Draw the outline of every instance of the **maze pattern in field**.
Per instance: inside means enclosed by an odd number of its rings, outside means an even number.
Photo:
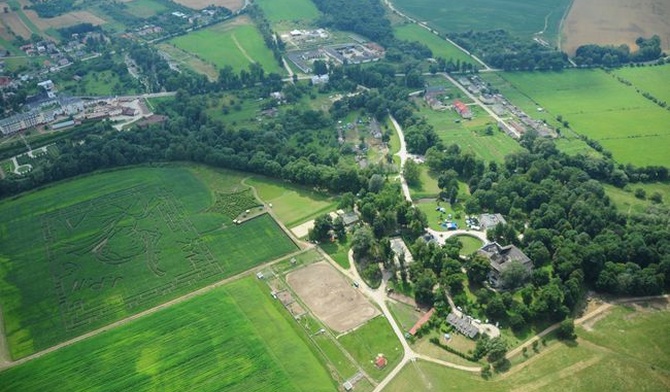
[[[42,232],[45,239],[46,254],[58,299],[62,323],[66,331],[75,330],[85,325],[118,317],[159,298],[223,272],[210,250],[186,215],[180,202],[167,190],[136,186],[46,214],[41,216]],[[163,252],[172,244],[177,244],[179,257],[164,257]]]

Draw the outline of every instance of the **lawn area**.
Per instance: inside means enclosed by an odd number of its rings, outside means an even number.
[[[244,182],[254,187],[257,191],[259,196],[265,203],[272,204],[272,209],[281,221],[288,227],[292,227],[312,219],[319,215],[335,210],[337,204],[331,196],[305,188],[296,185],[288,184],[279,180],[259,176],[255,176]]]
[[[348,257],[348,252],[350,248],[350,238],[348,238],[346,242],[342,243],[338,242],[326,243],[321,243],[319,246],[334,260],[343,268],[348,269],[350,268],[350,263]]]
[[[388,307],[397,323],[403,331],[409,331],[419,319],[423,314],[419,312],[413,307],[404,303],[392,301],[387,301]]]
[[[624,213],[642,213],[646,212],[647,208],[654,205],[649,198],[653,193],[657,192],[661,194],[665,205],[670,201],[670,184],[666,183],[634,183],[627,186],[623,189],[612,186],[613,185],[603,184],[606,193],[614,203],[619,210]],[[644,190],[646,194],[646,198],[642,199],[635,197],[635,190],[639,188]]]
[[[283,70],[277,63],[271,51],[267,48],[259,31],[247,17],[239,17],[232,21],[223,22],[207,28],[195,31],[185,35],[171,39],[169,43],[186,52],[192,53],[196,57],[212,64],[220,69],[227,65],[231,66],[235,71],[246,70],[251,62],[258,62],[264,69],[266,73],[273,72],[283,74]]]
[[[252,194],[228,193],[210,189],[186,167],[147,168],[141,167],[84,177],[0,203],[0,232],[5,233],[0,238],[0,296],[11,355],[16,359],[141,311],[267,261],[280,257],[297,249],[272,218],[265,214],[239,225],[231,223],[235,217],[255,203]]]
[[[117,74],[110,70],[98,72],[88,72],[79,82],[71,79],[67,80],[63,80],[58,83],[60,89],[71,94],[95,96],[112,96],[120,91],[123,91],[129,94],[142,92],[137,88],[130,89],[121,84],[121,80]]]
[[[274,23],[282,21],[291,21],[297,23],[308,23],[318,18],[320,14],[314,3],[308,0],[258,0],[257,3],[263,11],[269,21]]]
[[[433,57],[439,57],[456,62],[457,61],[479,65],[479,63],[468,55],[445,39],[434,34],[424,28],[412,23],[408,23],[394,28],[395,35],[400,39],[411,41],[417,41],[422,43],[429,47],[433,53]]]
[[[601,70],[567,70],[562,72],[506,73],[500,75],[518,90],[517,94],[500,89],[510,100],[529,113],[534,112],[529,107],[528,101],[543,108],[547,112],[537,118],[562,116],[576,133],[585,135],[600,142],[603,147],[612,152],[615,160],[640,166],[651,165],[659,165],[670,166],[670,157],[667,153],[667,147],[670,143],[670,112],[661,108],[636,92],[635,87],[625,85]],[[527,96],[520,104],[514,99],[520,95]],[[484,79],[496,78],[488,75]]]
[[[554,341],[527,360],[525,365],[517,365],[501,376],[496,375],[489,381],[482,379],[478,373],[468,373],[421,361],[407,365],[384,391],[426,390],[429,386],[447,386],[454,390],[493,391],[528,390],[557,391],[577,390],[582,391],[633,390],[658,391],[667,390],[670,380],[670,336],[667,332],[667,326],[670,321],[670,312],[646,309],[639,313],[618,305],[609,315],[592,326],[592,332],[578,327],[579,342],[573,346]]]
[[[461,255],[470,255],[478,250],[484,245],[481,240],[475,237],[467,235],[460,235],[456,237],[463,246],[460,252]]]
[[[647,92],[660,100],[670,104],[670,89],[667,88],[667,81],[670,80],[670,64],[666,64],[661,66],[631,67],[625,67],[613,70],[612,74],[622,78],[630,82],[637,88],[643,92]]]
[[[466,216],[463,203],[456,203],[452,206],[447,202],[440,202],[439,207],[445,208],[445,212],[437,211],[438,205],[437,201],[422,201],[424,202],[415,203],[416,207],[425,213],[428,219],[429,228],[440,231],[447,231],[447,229],[440,224],[449,219],[449,215],[451,215],[451,221],[456,223],[459,229],[466,229],[467,227],[465,220]],[[462,184],[459,193],[459,199],[465,197]]]
[[[513,34],[530,37],[537,32],[544,30],[545,39],[554,40],[559,33],[560,21],[571,2],[567,0],[507,1],[495,0],[474,0],[467,2],[446,2],[438,0],[396,0],[392,2],[396,8],[421,22],[425,22],[443,33],[471,31],[487,31],[497,29],[507,30]]]
[[[440,188],[438,186],[437,178],[435,174],[431,173],[426,165],[424,164],[419,166],[421,173],[418,184],[414,184],[409,187],[411,196],[413,200],[425,198],[437,198],[440,192]]]
[[[245,278],[117,328],[0,373],[0,389],[19,391],[70,391],[79,390],[102,391],[179,391],[183,390],[212,391],[335,391],[336,387],[330,376],[315,354],[315,348],[307,342],[304,333],[278,302],[271,298],[267,286],[254,278]]]
[[[387,320],[382,315],[371,320],[361,327],[339,338],[340,342],[369,375],[369,376],[378,381],[382,379],[399,361],[402,358],[403,352],[402,346]],[[373,362],[378,354],[382,354],[387,358],[388,362],[387,366],[382,369],[378,369]]]

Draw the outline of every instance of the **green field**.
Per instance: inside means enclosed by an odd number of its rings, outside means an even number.
[[[309,0],[260,0],[256,2],[264,12],[269,21],[274,23],[282,21],[289,21],[297,23],[305,23],[310,22],[318,18],[320,14],[314,3]],[[308,27],[303,25],[302,27]]]
[[[614,203],[617,208],[622,212],[627,214],[632,213],[645,213],[649,207],[654,205],[650,199],[652,194],[657,192],[662,195],[663,204],[667,206],[670,201],[670,184],[666,183],[634,183],[627,186],[623,189],[608,185],[603,185],[606,193]],[[635,190],[639,188],[644,190],[646,194],[645,200],[635,197]]]
[[[278,65],[271,52],[266,46],[258,29],[244,18],[238,17],[234,21],[220,23],[214,26],[192,32],[186,35],[171,39],[169,42],[181,49],[192,54],[198,58],[212,64],[220,69],[227,65],[231,66],[235,71],[246,70],[251,62],[258,62],[266,72],[284,73],[283,69]]]
[[[444,33],[470,31],[485,31],[497,29],[504,29],[514,34],[529,37],[538,32],[544,31],[545,39],[553,40],[558,36],[560,21],[571,1],[563,0],[510,1],[506,0],[474,0],[465,2],[430,0],[394,0],[393,3],[397,9],[420,22],[426,22],[432,27]]]
[[[440,188],[438,187],[437,176],[429,171],[428,167],[425,164],[420,166],[421,173],[418,184],[413,184],[409,187],[411,196],[413,200],[425,198],[437,198],[440,192]]]
[[[361,327],[339,338],[340,342],[369,375],[369,376],[378,381],[382,379],[400,360],[403,354],[403,350],[402,346],[386,318],[381,316],[373,319]],[[378,369],[373,362],[378,354],[382,354],[387,358],[388,362],[387,366],[383,369]]]
[[[506,73],[500,75],[518,90],[516,96],[522,95],[527,97],[524,103],[517,103],[514,93],[508,94],[508,90],[501,88],[502,93],[528,113],[536,112],[530,107],[529,100],[535,105],[544,108],[544,114],[535,116],[539,118],[554,118],[560,115],[564,120],[568,121],[572,130],[596,140],[606,149],[611,151],[615,160],[640,166],[649,165],[659,165],[670,166],[670,157],[667,153],[667,147],[670,143],[670,112],[661,108],[635,91],[635,87],[625,85],[601,70],[570,70],[561,72],[533,73]],[[495,76],[484,75],[484,79],[489,80]]]
[[[495,391],[526,390],[559,391],[608,391],[612,390],[665,391],[670,385],[670,336],[667,332],[667,326],[670,321],[670,312],[647,308],[640,312],[634,312],[628,308],[617,306],[614,311],[602,320],[597,322],[591,331],[578,327],[578,345],[571,346],[554,341],[547,347],[542,347],[539,354],[533,355],[526,364],[513,367],[510,371],[500,376],[495,375],[491,381],[483,380],[477,372],[472,374],[421,361],[408,364],[390,384],[385,391],[425,390],[431,385],[449,386],[452,390]]]
[[[151,0],[134,0],[129,2],[124,3],[126,8],[125,10],[130,14],[142,18],[149,18],[161,12],[167,11],[168,9],[165,5],[157,1]]]
[[[336,210],[336,203],[331,196],[320,193],[298,186],[285,183],[281,181],[264,177],[256,176],[247,180],[246,183],[254,187],[257,191],[259,196],[263,201],[272,205],[272,210],[281,221],[288,227],[292,227],[312,219],[319,215]]]
[[[329,374],[320,362],[302,330],[279,303],[271,298],[267,286],[254,278],[246,278],[226,285],[203,295],[173,306],[130,323],[0,373],[0,390],[27,391],[158,391],[180,391],[184,390],[207,391],[335,391],[336,387]]]
[[[461,255],[470,255],[478,250],[484,245],[481,240],[475,237],[467,235],[460,235],[456,237],[463,246],[460,252]]]
[[[643,92],[647,92],[660,100],[670,104],[670,90],[667,85],[670,75],[670,64],[666,64],[662,66],[634,67],[623,67],[612,71],[613,74],[630,82],[637,88]]]
[[[22,357],[111,322],[125,317],[296,250],[296,246],[267,214],[236,226],[231,220],[251,205],[248,194],[213,192],[187,168],[136,168],[85,177],[0,203],[0,296],[12,358]]]
[[[479,63],[461,50],[446,40],[415,24],[410,23],[400,26],[395,26],[394,31],[395,35],[400,39],[411,41],[418,41],[428,46],[433,53],[433,57],[441,57],[447,60],[451,59],[454,61],[458,60],[462,62],[470,63],[478,65]]]

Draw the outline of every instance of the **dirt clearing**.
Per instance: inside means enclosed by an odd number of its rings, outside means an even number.
[[[661,45],[666,50],[670,48],[670,1],[666,0],[574,0],[563,26],[562,34],[564,38],[562,44],[562,50],[573,56],[577,47],[586,44],[611,44],[615,45],[626,44],[634,51],[638,49],[634,41],[641,36],[648,38],[656,34],[661,38]]]
[[[326,262],[319,262],[286,275],[286,281],[312,312],[330,328],[338,332],[343,332],[355,328],[381,313],[334,268]]]
[[[52,28],[57,29],[71,26],[82,23],[89,23],[95,26],[101,25],[106,23],[105,20],[87,11],[75,11],[60,15],[53,18],[40,18],[35,11],[29,10],[24,10],[24,12],[33,23],[42,31]]]
[[[218,6],[222,6],[232,11],[236,11],[240,9],[244,4],[244,0],[175,0],[175,2],[184,6],[194,9],[203,9],[211,5]]]
[[[23,37],[25,39],[30,39],[32,32],[24,23],[16,12],[11,11],[6,14],[2,14],[1,22],[5,27],[8,32],[12,31],[15,35]]]

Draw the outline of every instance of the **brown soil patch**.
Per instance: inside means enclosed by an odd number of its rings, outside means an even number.
[[[34,10],[24,10],[24,12],[33,23],[41,30],[45,30],[51,28],[57,29],[83,23],[90,23],[95,26],[105,24],[105,20],[95,15],[88,11],[74,11],[53,18],[43,19],[38,16]]]
[[[175,0],[175,2],[184,6],[194,9],[200,10],[205,8],[210,5],[221,6],[225,7],[232,11],[240,10],[244,4],[244,0]]]
[[[286,281],[313,313],[330,328],[338,332],[343,332],[359,326],[381,313],[333,267],[325,262],[319,262],[286,275]]]
[[[5,15],[3,12],[1,20],[2,24],[12,31],[16,35],[20,36],[26,39],[30,39],[32,33],[29,28],[25,25],[16,12],[11,11]]]
[[[661,43],[664,49],[670,49],[670,1],[666,0],[574,0],[571,8],[563,24],[563,36],[562,49],[572,56],[578,47],[585,44],[611,44],[615,45],[626,44],[634,51],[638,49],[634,42],[639,36],[650,37],[655,34],[661,38]]]

